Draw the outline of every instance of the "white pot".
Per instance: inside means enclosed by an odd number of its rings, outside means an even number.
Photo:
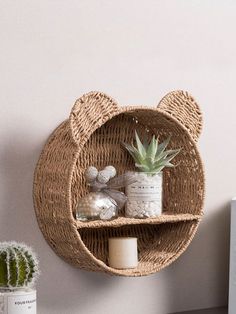
[[[142,172],[129,172],[135,178],[135,182],[126,186],[126,194],[128,198],[126,204],[126,209],[125,213],[126,217],[143,218],[156,217],[162,214],[162,172],[155,174],[146,173]]]
[[[6,291],[0,290],[0,314],[36,314],[37,311],[36,306],[36,290],[31,289],[27,289],[23,290],[15,290],[11,291],[7,290]]]

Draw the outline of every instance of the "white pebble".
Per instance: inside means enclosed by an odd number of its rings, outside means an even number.
[[[110,174],[109,172],[105,170],[101,170],[101,172],[100,170],[97,176],[97,179],[100,183],[105,184],[109,181],[111,177],[110,178]]]
[[[107,171],[108,171],[108,172],[110,176],[110,178],[111,178],[115,177],[116,173],[116,170],[114,166],[108,165],[110,166],[107,166],[103,169]]]
[[[98,171],[96,167],[92,166],[91,166],[87,168],[85,172],[85,178],[87,182],[91,182],[95,180],[98,174]]]

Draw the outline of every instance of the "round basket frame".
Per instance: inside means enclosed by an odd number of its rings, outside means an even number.
[[[121,107],[111,98],[103,93],[97,92],[91,92],[78,99],[72,109],[69,119],[65,121],[52,133],[41,154],[35,171],[34,184],[34,203],[37,219],[41,230],[45,238],[57,254],[73,265],[86,270],[103,272],[116,275],[129,276],[141,276],[154,273],[167,266],[179,257],[185,250],[191,241],[197,229],[202,216],[202,210],[204,198],[204,174],[202,162],[196,146],[202,127],[202,115],[199,107],[191,95],[182,91],[177,91],[167,94],[155,109],[144,106]],[[160,217],[144,219],[125,218],[123,214],[117,219],[110,221],[99,221],[81,222],[75,220],[75,211],[78,200],[88,192],[83,174],[86,168],[91,165],[101,168],[109,164],[114,165],[120,174],[127,170],[134,170],[133,161],[125,150],[119,145],[123,141],[128,142],[132,140],[135,128],[141,134],[146,134],[151,137],[154,133],[161,140],[171,135],[170,148],[182,148],[181,153],[175,158],[178,167],[164,170],[163,183],[163,213]],[[118,270],[108,266],[108,238],[116,236],[134,236],[138,238],[139,264],[137,268],[133,269]]]

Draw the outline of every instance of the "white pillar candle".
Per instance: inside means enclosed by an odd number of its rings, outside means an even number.
[[[133,237],[120,237],[116,238],[109,238],[109,266],[119,269],[136,268],[138,264],[138,259],[137,242],[137,238]]]

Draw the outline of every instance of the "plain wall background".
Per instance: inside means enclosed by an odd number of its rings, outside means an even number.
[[[33,246],[40,256],[42,273],[38,286],[38,314],[110,314],[131,313],[164,314],[183,310],[225,305],[227,301],[228,279],[229,214],[229,201],[235,192],[236,152],[235,134],[236,130],[236,45],[235,40],[236,18],[236,1],[191,1],[121,0],[117,1],[93,0],[37,0],[0,0],[0,220],[0,240],[14,240],[24,241]],[[125,278],[111,277],[97,273],[89,273],[73,268],[55,255],[44,239],[37,225],[32,202],[32,183],[34,168],[47,137],[60,122],[66,119],[76,98],[92,89],[105,92],[123,104],[138,104],[155,105],[168,91],[184,88],[192,93],[200,104],[204,114],[204,129],[199,142],[200,151],[205,162],[207,189],[205,205],[205,217],[194,240],[188,249],[174,264],[157,274],[142,278]]]

